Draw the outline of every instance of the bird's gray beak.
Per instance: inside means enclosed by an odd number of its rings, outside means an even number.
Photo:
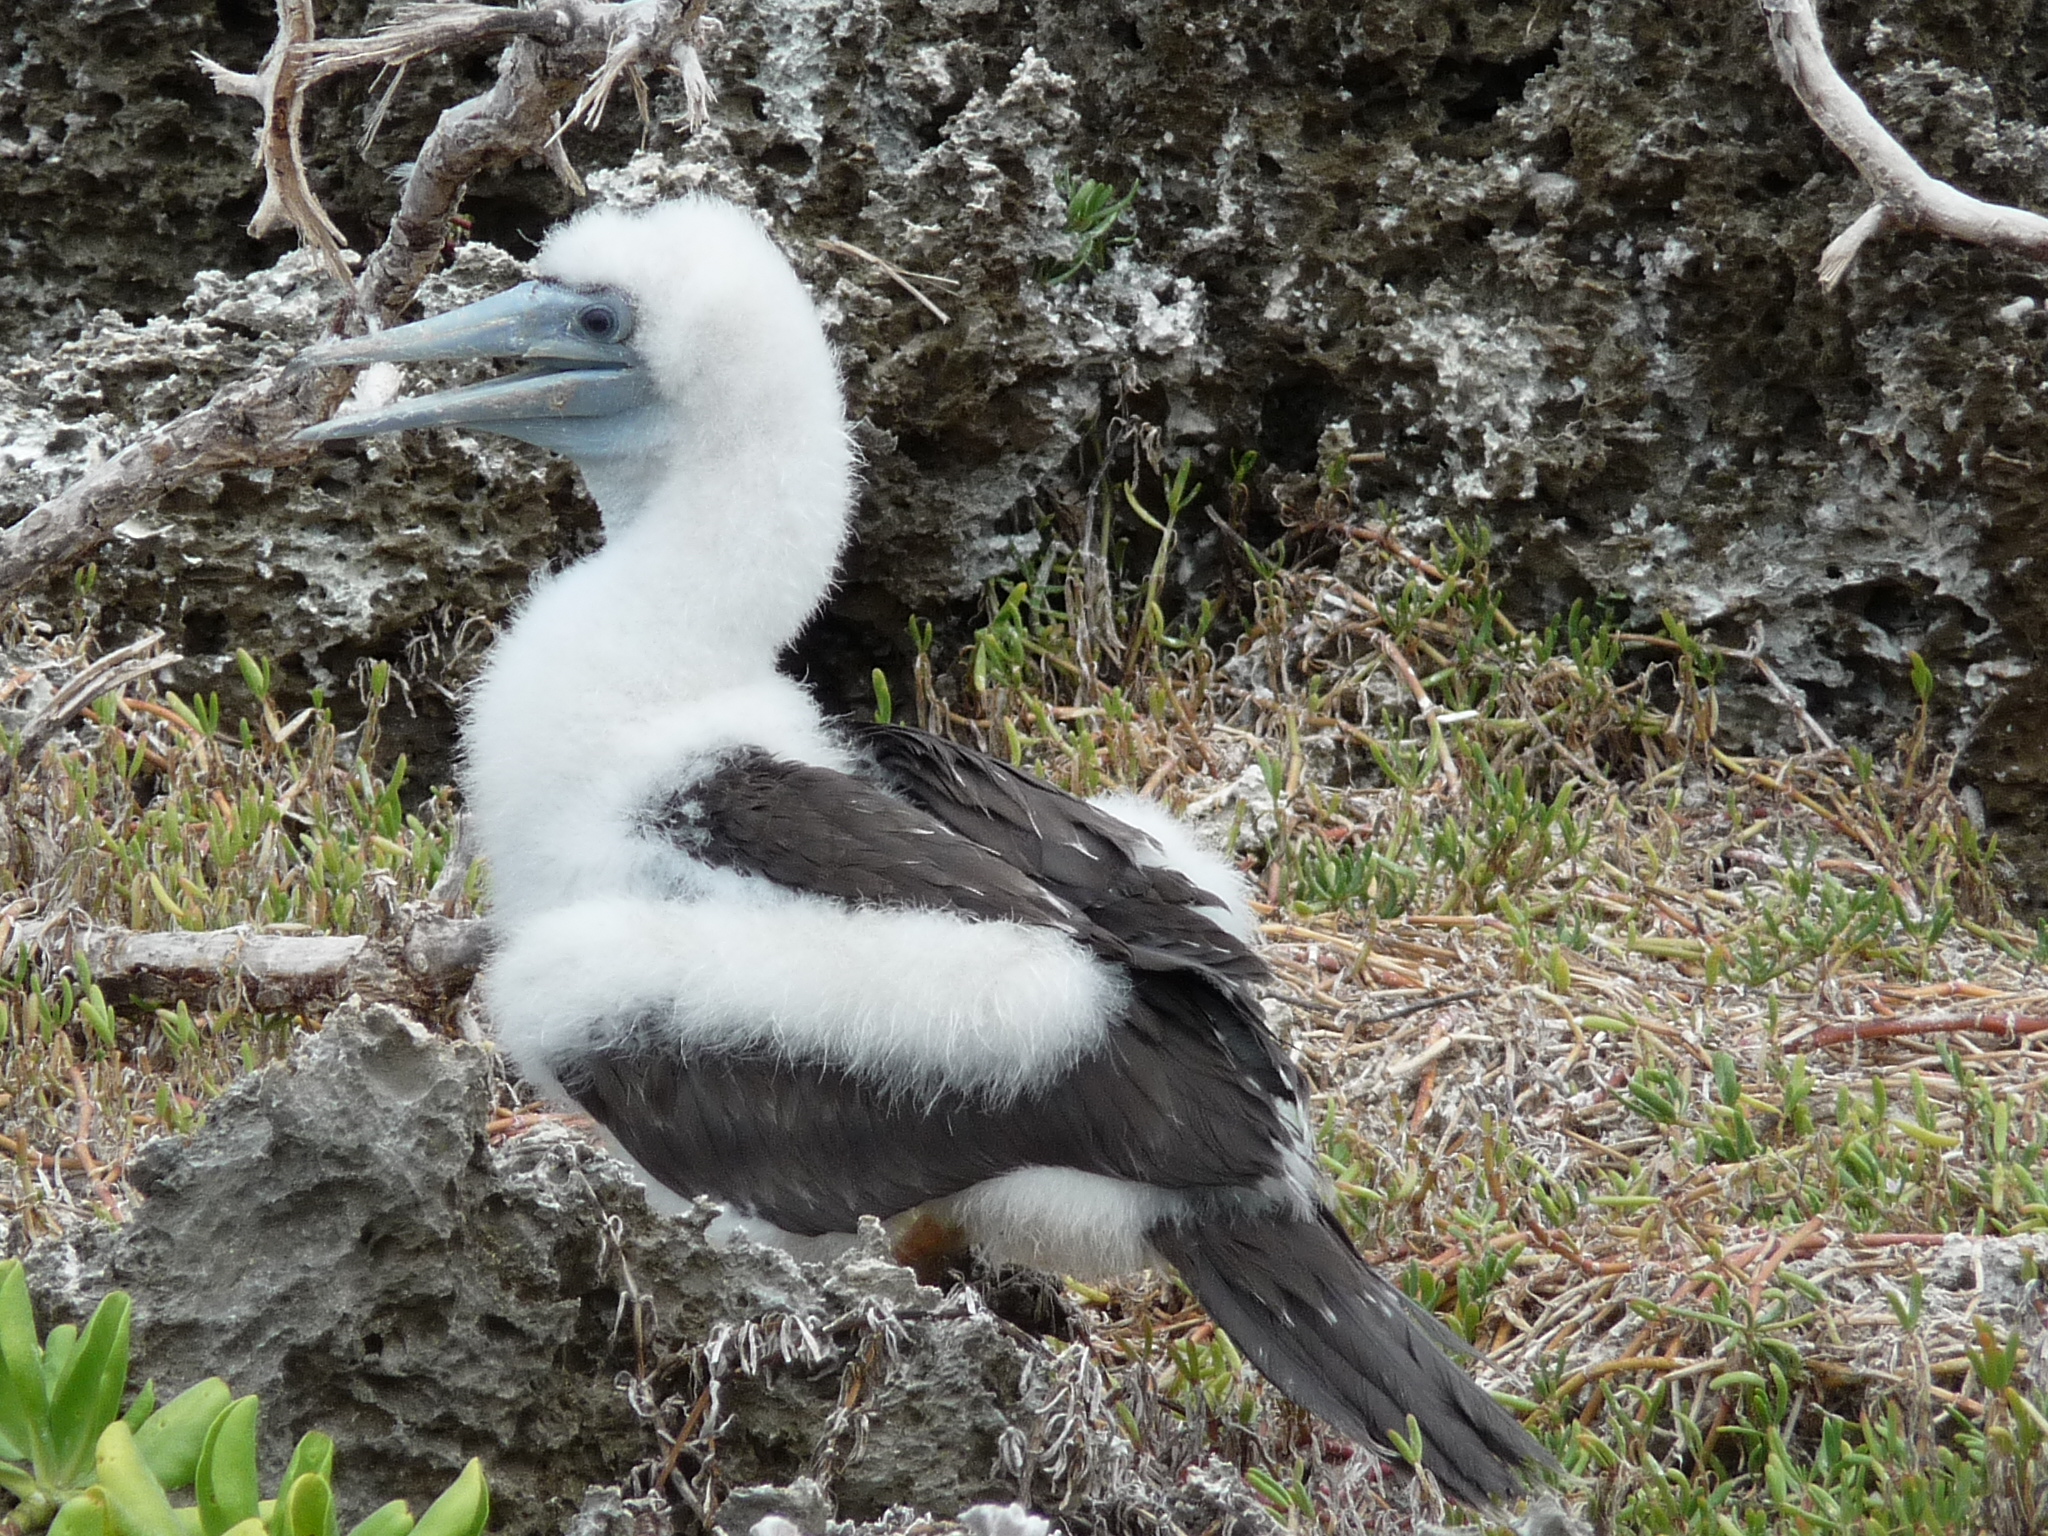
[[[470,361],[503,357],[529,365],[517,374],[339,416],[297,432],[295,441],[318,443],[431,426],[473,426],[577,455],[580,448],[600,448],[617,426],[655,404],[655,391],[631,343],[632,308],[617,294],[582,292],[542,282],[529,282],[454,311],[367,336],[329,340],[304,351],[296,361],[304,366],[356,366],[380,363]]]

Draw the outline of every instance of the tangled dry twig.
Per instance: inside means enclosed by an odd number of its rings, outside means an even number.
[[[412,6],[364,38],[317,40],[307,0],[279,0],[280,35],[260,69],[244,75],[201,61],[219,89],[258,101],[265,111],[256,155],[265,173],[265,196],[250,230],[260,236],[289,223],[320,253],[351,307],[372,327],[390,323],[404,310],[444,249],[449,220],[474,176],[527,155],[543,155],[574,178],[556,139],[563,112],[595,114],[600,90],[655,68],[702,75],[693,48],[705,0],[560,0],[532,9],[466,4]],[[352,385],[347,370],[278,370],[238,382],[99,465],[0,534],[0,597],[84,558],[126,520],[199,477],[226,471],[277,468],[302,462],[316,450],[291,441],[295,430],[330,415]],[[472,51],[506,42],[492,88],[444,112],[413,163],[385,240],[353,278],[346,244],[308,185],[299,134],[307,90],[324,79],[366,68],[396,69],[431,53]]]

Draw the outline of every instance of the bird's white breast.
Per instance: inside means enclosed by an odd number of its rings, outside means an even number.
[[[661,796],[701,774],[722,754],[750,745],[792,761],[844,768],[847,759],[802,688],[762,663],[725,655],[705,636],[683,636],[664,607],[674,600],[614,549],[572,568],[542,587],[497,646],[469,704],[463,783],[478,849],[490,862],[494,919],[502,928],[583,899],[670,891],[690,872],[641,825]]]

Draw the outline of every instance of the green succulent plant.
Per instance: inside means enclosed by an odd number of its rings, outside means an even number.
[[[132,1305],[126,1293],[109,1293],[83,1330],[60,1324],[39,1344],[22,1264],[0,1263],[0,1486],[17,1498],[9,1523],[23,1534],[48,1528],[48,1536],[340,1536],[332,1483],[334,1444],[316,1431],[300,1439],[273,1499],[261,1495],[257,1454],[258,1398],[234,1398],[226,1382],[210,1377],[157,1408],[153,1384],[146,1384],[124,1415]],[[389,1502],[352,1527],[347,1536],[482,1536],[489,1517],[489,1491],[480,1462],[473,1459],[417,1522],[403,1501]],[[173,1506],[169,1493],[190,1489],[195,1500],[190,1506]]]

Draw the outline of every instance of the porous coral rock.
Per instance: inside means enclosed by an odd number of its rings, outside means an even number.
[[[126,1226],[85,1230],[30,1254],[31,1279],[45,1323],[83,1318],[107,1289],[125,1287],[135,1300],[135,1372],[172,1391],[212,1373],[263,1399],[263,1459],[273,1479],[300,1434],[318,1427],[337,1440],[337,1491],[349,1519],[390,1497],[430,1500],[473,1455],[486,1461],[500,1536],[559,1531],[581,1507],[594,1527],[634,1526],[636,1505],[585,1504],[586,1487],[614,1483],[660,1450],[639,1412],[660,1383],[698,1394],[693,1371],[713,1370],[721,1384],[717,1475],[730,1484],[780,1483],[816,1471],[844,1518],[869,1519],[902,1502],[942,1515],[1017,1491],[997,1467],[1000,1437],[1029,1416],[1020,1394],[1030,1346],[963,1293],[943,1297],[888,1260],[878,1232],[833,1267],[804,1269],[781,1251],[707,1243],[708,1206],[683,1219],[654,1214],[625,1167],[558,1126],[494,1145],[485,1137],[493,1058],[484,1050],[435,1040],[394,1008],[349,1003],[284,1063],[243,1080],[216,1102],[194,1137],[151,1142],[130,1170],[145,1199]],[[842,1378],[858,1367],[864,1391],[848,1401]]]
[[[1875,241],[1832,297],[1812,277],[1818,252],[1870,197],[1775,76],[1756,13],[1695,0],[1544,0],[1516,7],[1414,0],[1369,7],[1291,0],[1246,11],[1170,0],[729,1],[703,55],[719,94],[711,126],[691,136],[670,86],[646,153],[622,166],[633,137],[571,142],[601,195],[634,199],[702,185],[760,207],[826,306],[867,457],[860,527],[830,626],[802,659],[828,695],[859,698],[911,612],[954,604],[1033,545],[1040,520],[1086,503],[1080,446],[1112,414],[1141,419],[1169,459],[1193,453],[1213,488],[1247,448],[1287,475],[1311,472],[1333,423],[1351,434],[1360,503],[1491,523],[1521,611],[1545,617],[1577,598],[1611,601],[1641,625],[1666,612],[1738,648],[1760,634],[1768,658],[1836,732],[1882,749],[1913,713],[1909,651],[1934,667],[1939,728],[2036,890],[2048,889],[2048,749],[2040,737],[2048,578],[2037,548],[2048,419],[2039,274],[2022,258],[1902,232]],[[566,477],[510,450],[407,445],[332,455],[265,488],[231,476],[139,520],[208,525],[180,548],[218,571],[270,570],[240,604],[215,581],[174,639],[197,655],[248,644],[334,675],[361,652],[429,654],[437,593],[453,614],[499,612],[552,541],[589,537]],[[1827,20],[1834,57],[1931,170],[1995,200],[2048,207],[2045,15],[2017,0],[1904,0]],[[122,436],[121,409],[90,356],[55,364],[17,441],[63,474]],[[1104,272],[1046,285],[1075,254],[1063,190],[1085,177],[1139,192]],[[110,605],[162,608],[163,540],[108,550],[101,562]],[[312,141],[343,218],[374,226],[391,193],[350,166],[339,132]],[[1723,721],[1760,746],[1797,744],[1789,712],[1734,668]],[[555,210],[497,186],[479,205],[490,230],[536,235]],[[223,176],[223,161],[137,144],[167,188]],[[218,255],[211,239],[151,250],[158,292]],[[878,266],[817,241],[850,242],[903,269],[950,318],[943,324]],[[370,605],[347,588],[345,551],[376,565],[390,559]],[[168,335],[154,354],[202,395],[215,362],[178,363]],[[365,515],[357,541],[310,542],[281,523],[330,528]],[[68,30],[44,6],[24,15],[25,50]],[[101,326],[94,345],[128,352],[146,340]],[[107,285],[81,271],[73,291],[103,305]],[[395,121],[373,154],[403,158]],[[148,47],[185,46],[166,20]]]

